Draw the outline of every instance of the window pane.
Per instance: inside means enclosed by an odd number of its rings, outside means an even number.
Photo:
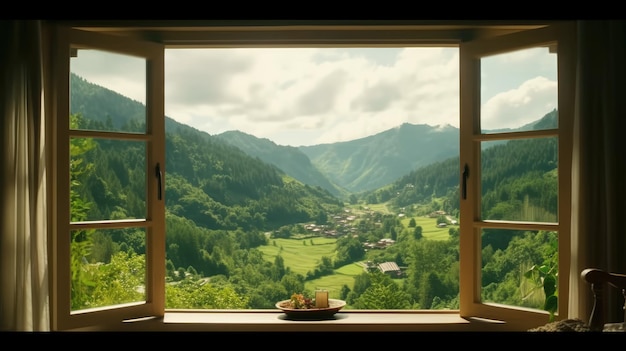
[[[70,211],[72,221],[84,221],[146,218],[146,146],[144,141],[129,141],[94,138],[71,138],[70,145],[71,206]]]
[[[483,133],[492,133],[512,131],[549,129],[558,127],[554,124],[534,123],[548,113],[557,109],[557,56],[547,47],[539,47],[510,52],[483,58],[481,60],[481,129]]]
[[[70,262],[71,276],[71,301],[72,311],[109,306],[126,303],[145,301],[145,285],[146,277],[145,254],[146,237],[144,228],[127,228],[125,229],[97,230],[93,229],[77,230],[71,232],[71,242],[70,246],[71,254]]]
[[[79,114],[86,118],[86,122],[76,128],[87,130],[116,131],[139,133],[145,133],[146,119],[145,99],[146,95],[146,68],[145,59],[93,49],[80,49],[70,62],[71,75],[70,80],[70,110],[72,114]],[[123,96],[128,99],[119,100],[118,96]]]
[[[556,223],[558,211],[558,154],[556,137],[482,142],[481,157],[482,219],[489,220],[497,220],[543,222],[549,222]]]
[[[481,236],[482,244],[482,272],[481,297],[482,301],[520,307],[525,307],[543,310],[546,300],[544,285],[549,293],[548,297],[553,300],[558,294],[556,290],[556,275],[558,271],[558,233],[551,231],[524,231],[497,229],[484,229]]]

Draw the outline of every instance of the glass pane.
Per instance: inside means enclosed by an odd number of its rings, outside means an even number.
[[[558,290],[556,276],[558,269],[558,233],[551,231],[523,231],[499,229],[484,229],[481,236],[482,244],[481,298],[483,302],[488,302],[544,310],[548,299],[548,306],[551,306],[550,302],[558,296]]]
[[[490,133],[546,129],[557,128],[556,120],[542,121],[543,117],[557,109],[557,56],[547,47],[539,47],[504,53],[481,59],[481,131],[486,134]]]
[[[482,142],[481,156],[482,220],[501,220],[557,223],[558,209],[558,153],[556,137]]]
[[[146,218],[146,143],[142,141],[128,141],[93,138],[70,138],[70,171],[71,183],[70,196],[71,202],[70,207],[71,221],[84,221]]]
[[[346,300],[345,309],[458,309],[459,285],[459,68],[458,48],[342,48],[166,49],[166,125],[166,202],[167,308],[242,309],[276,309],[275,304],[301,292],[313,299],[315,290],[328,290],[330,299]]]
[[[71,254],[70,263],[71,277],[71,310],[75,311],[126,303],[145,301],[146,268],[145,263],[146,234],[144,228],[125,228],[127,229],[96,230],[92,229],[71,231]]]
[[[80,114],[85,118],[85,122],[77,128],[87,130],[116,131],[139,133],[145,133],[146,119],[145,101],[146,97],[146,66],[145,59],[131,56],[90,49],[80,49],[70,62],[71,75],[70,80],[70,108],[71,114]]]

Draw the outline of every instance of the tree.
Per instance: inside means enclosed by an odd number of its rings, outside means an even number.
[[[303,293],[304,291],[304,276],[290,272],[288,272],[281,278],[281,283],[285,289],[289,293]]]
[[[80,309],[89,306],[90,294],[89,286],[93,283],[88,273],[89,267],[85,267],[91,255],[93,245],[90,239],[94,231],[92,230],[78,230],[71,233],[70,256],[71,288],[71,301],[72,309]],[[93,204],[83,199],[80,195],[79,190],[84,180],[90,175],[93,170],[93,165],[85,163],[84,155],[97,146],[92,139],[86,138],[70,138],[70,213],[71,221],[83,221],[87,219],[89,211]],[[81,115],[75,114],[70,115],[70,128],[77,129],[81,126],[83,119]]]
[[[351,237],[344,237],[339,239],[338,239],[336,243],[337,247],[337,254],[335,260],[335,264],[338,266],[344,265],[348,263],[357,261],[363,258],[365,254],[365,251],[361,243],[358,239]]]
[[[277,255],[274,260],[274,265],[273,263],[272,270],[271,279],[274,281],[280,281],[283,277],[284,276],[286,271],[283,258],[281,255]]]
[[[418,240],[422,238],[423,237],[422,230],[423,230],[421,226],[417,226],[414,228],[413,235],[414,239]]]
[[[408,227],[412,228],[416,227],[416,222],[415,218],[411,218],[409,222]]]
[[[166,304],[167,308],[204,309],[244,309],[248,307],[248,298],[240,295],[236,293],[232,286],[228,285],[219,287],[206,282],[203,280],[194,280],[190,279],[181,282],[175,285],[170,284],[166,285]]]
[[[371,285],[355,300],[353,305],[355,309],[408,309],[411,305],[410,295],[406,293],[388,276],[379,272],[371,273]]]
[[[340,291],[340,299],[346,300],[348,296],[351,291],[347,284],[343,284]]]

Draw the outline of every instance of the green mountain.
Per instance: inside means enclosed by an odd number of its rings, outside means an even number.
[[[334,195],[346,197],[346,191],[331,181],[313,165],[307,155],[297,148],[290,146],[280,146],[268,139],[260,138],[238,131],[228,131],[214,136],[220,139],[239,148],[248,154],[276,166],[292,177],[312,186],[318,186],[328,191]]]
[[[459,145],[459,130],[449,125],[437,127],[404,123],[402,125],[374,135],[351,141],[300,147],[301,151],[307,155],[315,166],[332,181],[352,192],[360,192],[379,188],[416,169],[458,155]]]
[[[237,131],[228,131],[217,136],[253,156],[258,157],[264,161],[275,165],[293,177],[313,186],[319,186],[338,196],[346,198],[347,194],[377,189],[420,167],[458,155],[459,135],[458,129],[451,126],[436,127],[425,125],[416,125],[405,123],[398,127],[364,138],[345,142],[295,147],[278,145],[267,139],[262,139]]]
[[[361,194],[370,204],[393,200],[392,204],[401,207],[416,203],[428,202],[431,197],[450,196],[453,202],[458,202],[458,158],[459,130],[450,126],[436,127],[424,125],[405,124],[369,137],[346,142],[297,147],[281,146],[267,139],[262,139],[237,131],[231,131],[213,136],[166,117],[166,166],[169,177],[168,199],[173,203],[184,197],[175,186],[179,182],[200,190],[209,198],[222,206],[240,206],[250,200],[259,201],[275,186],[282,187],[280,178],[297,180],[305,185],[307,193],[315,192],[324,197],[323,203],[337,204],[354,194]],[[92,129],[142,129],[138,121],[143,121],[145,107],[140,103],[88,82],[78,76],[72,76],[72,113],[78,112],[100,122],[100,126],[92,124]],[[537,121],[524,126],[520,130],[551,128],[556,125],[557,111],[553,111]],[[491,147],[507,145],[505,141],[489,143]],[[183,213],[190,218],[203,218],[201,214]],[[305,211],[310,218],[318,209],[309,208]],[[276,210],[271,210],[275,217],[281,217]],[[202,211],[207,212],[207,205],[201,205]],[[221,208],[217,213],[230,212]],[[293,218],[308,218],[300,214]]]
[[[197,226],[217,230],[221,229],[268,230],[277,229],[282,225],[323,220],[322,215],[341,212],[343,202],[322,188],[305,184],[286,174],[275,166],[247,154],[240,149],[206,133],[176,122],[166,116],[165,198],[167,211],[173,215],[193,221]],[[92,164],[93,171],[85,175],[78,190],[86,202],[97,204],[89,209],[88,219],[141,218],[145,216],[143,177],[136,176],[145,173],[145,149],[136,142],[122,142],[105,139],[94,139],[95,147],[85,154],[85,162]],[[72,100],[71,113],[82,115],[80,128],[95,130],[145,131],[143,106],[107,89],[94,85],[78,77],[72,77]],[[126,112],[120,106],[126,106]]]

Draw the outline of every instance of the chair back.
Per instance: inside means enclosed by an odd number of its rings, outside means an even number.
[[[624,299],[624,303],[622,307],[624,314],[622,321],[622,326],[626,321],[626,274],[610,273],[599,269],[591,268],[581,271],[581,278],[591,285],[591,289],[593,293],[594,303],[588,324],[591,331],[603,331],[607,322],[604,315],[604,291],[607,286],[619,289]]]

